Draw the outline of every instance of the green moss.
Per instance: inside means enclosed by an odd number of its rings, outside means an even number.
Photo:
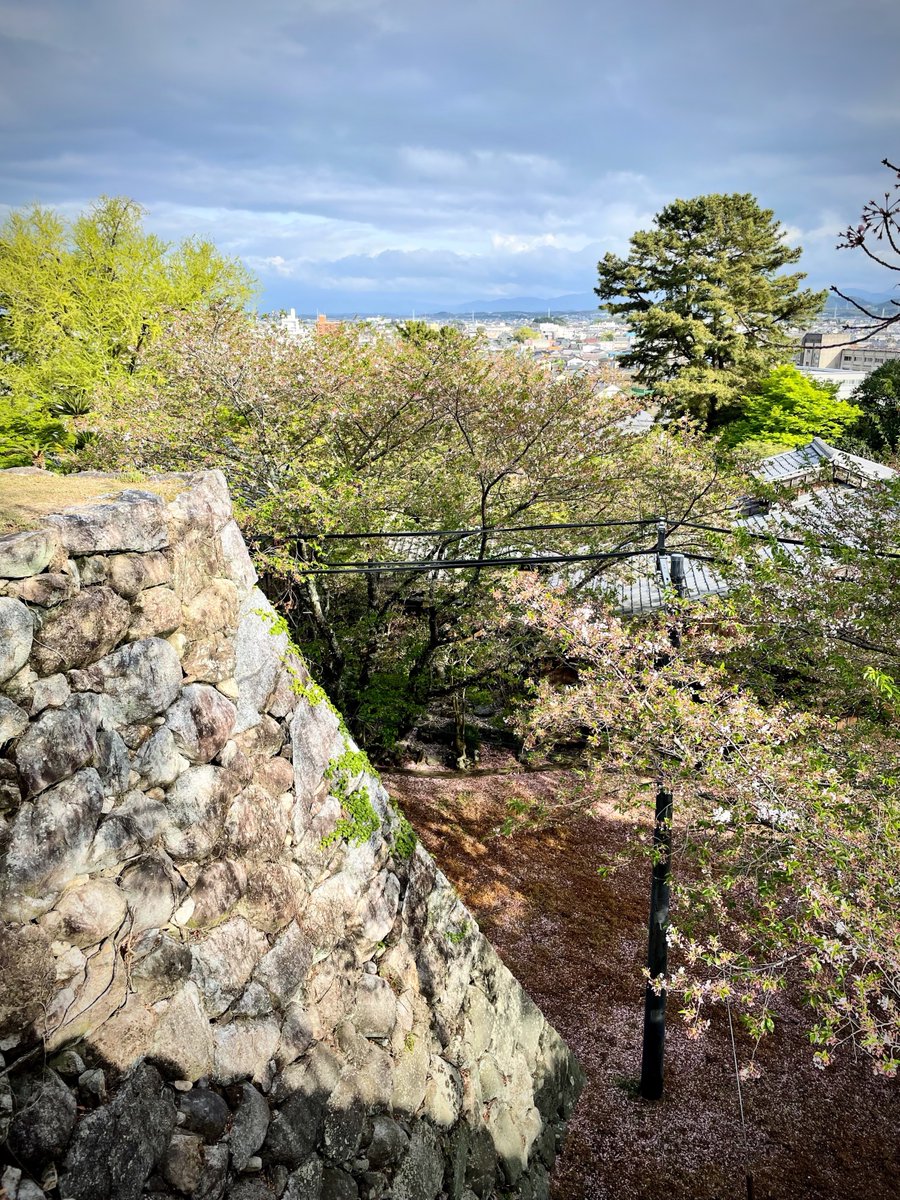
[[[366,789],[348,790],[350,781],[362,774],[367,774],[377,780],[378,774],[363,749],[347,749],[329,763],[324,777],[333,782],[332,793],[339,799],[344,815],[338,821],[333,831],[322,838],[320,844],[323,849],[341,840],[353,845],[361,845],[381,827],[380,819]],[[310,678],[304,679],[293,658],[306,670],[305,657],[291,637],[286,617],[265,609],[255,609],[255,613],[265,622],[272,636],[285,637],[288,647],[281,660],[290,678],[293,692],[314,707],[322,704],[336,717],[342,736],[348,741],[353,740],[342,715],[336,708],[320,685]],[[411,858],[417,842],[416,833],[394,800],[391,804],[397,817],[393,839],[393,852],[403,861]]]
[[[358,789],[352,792],[341,794],[339,798],[346,816],[340,818],[332,831],[321,838],[320,845],[323,849],[341,840],[353,845],[361,845],[380,829],[380,818],[372,803],[367,791],[363,789]]]
[[[368,774],[377,779],[379,778],[366,753],[360,749],[348,750],[330,762],[325,774],[326,778],[330,779],[341,775],[352,778],[364,773]]]
[[[417,842],[417,837],[413,828],[395,800],[391,799],[391,804],[397,819],[393,840],[393,849],[396,856],[402,860],[409,860],[413,855]]]
[[[470,931],[470,926],[468,922],[464,922],[457,931],[447,931],[446,936],[452,945],[457,945],[464,941]]]

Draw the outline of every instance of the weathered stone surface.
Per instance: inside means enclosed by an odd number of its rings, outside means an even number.
[[[313,1154],[289,1175],[284,1194],[282,1200],[321,1200],[323,1165],[318,1155]]]
[[[323,1200],[359,1200],[359,1190],[356,1182],[351,1174],[338,1168],[325,1167],[323,1171],[321,1196]]]
[[[127,603],[110,588],[102,586],[83,590],[69,600],[48,612],[34,638],[31,660],[39,673],[45,675],[91,665],[110,652],[126,634],[132,614]]]
[[[261,763],[255,764],[253,779],[255,784],[265,789],[274,797],[279,797],[292,790],[294,781],[293,766],[288,760],[280,756],[276,756]]]
[[[59,572],[47,572],[9,585],[6,594],[32,605],[45,608],[52,608],[70,599],[79,589],[79,581],[72,575]]]
[[[371,1166],[376,1169],[382,1169],[398,1162],[408,1147],[409,1139],[406,1133],[392,1117],[385,1115],[376,1115],[372,1121],[371,1135],[365,1153]]]
[[[241,603],[240,619],[235,638],[236,657],[234,674],[239,688],[238,715],[236,727],[238,731],[256,724],[282,668],[282,661],[288,651],[287,634],[271,632],[278,616],[260,589],[253,589]]]
[[[409,1113],[416,1113],[424,1100],[430,1056],[426,1040],[421,1034],[417,1035],[413,1034],[411,1043],[404,1047],[404,1051],[397,1062],[394,1074],[392,1102],[394,1110]]]
[[[46,710],[28,729],[20,739],[15,751],[15,759],[25,795],[30,797],[52,785],[75,774],[79,769],[94,761],[98,755],[97,725],[93,713],[78,703],[79,697],[71,698],[63,708]]]
[[[235,521],[231,520],[220,530],[219,539],[229,578],[235,583],[242,598],[254,586],[258,577],[240,530]]]
[[[166,714],[166,725],[172,733],[178,750],[193,763],[206,763],[216,756],[228,740],[232,731],[236,716],[235,706],[214,688],[205,684],[190,684],[183,688],[179,697]]]
[[[49,529],[9,534],[0,537],[0,578],[9,579],[19,579],[38,574],[46,568],[61,545],[56,531]]]
[[[76,1114],[76,1098],[53,1070],[45,1069],[14,1078],[15,1115],[9,1125],[8,1146],[16,1160],[35,1170],[58,1157],[65,1151],[74,1126]]]
[[[161,586],[142,591],[132,605],[132,618],[128,631],[128,639],[136,640],[152,636],[165,636],[175,631],[181,622],[181,604],[175,593],[169,587]]]
[[[273,1116],[265,1143],[264,1153],[274,1161],[284,1163],[291,1167],[298,1167],[315,1148],[319,1141],[324,1121],[327,1093],[298,1091],[288,1097]]]
[[[188,924],[200,928],[216,923],[234,908],[247,890],[247,869],[243,863],[226,858],[210,862],[201,872],[191,891],[194,909]]]
[[[358,986],[356,1004],[350,1019],[364,1037],[388,1038],[395,1027],[397,1016],[397,1001],[388,981],[377,975],[366,974],[361,979]]]
[[[197,1087],[190,1091],[179,1093],[177,1099],[178,1108],[185,1118],[182,1127],[185,1131],[198,1134],[208,1143],[213,1143],[222,1138],[230,1117],[230,1111],[224,1099],[209,1088]]]
[[[226,1145],[204,1146],[203,1156],[204,1164],[200,1182],[193,1195],[192,1200],[220,1200],[224,1195],[228,1170],[228,1150]]]
[[[5,813],[16,810],[21,802],[21,790],[15,765],[9,760],[0,758],[0,818],[3,818]]]
[[[34,625],[32,616],[26,606],[17,600],[5,596],[0,598],[0,683],[4,683],[16,674],[27,662],[32,649]]]
[[[109,558],[102,554],[84,556],[75,559],[81,585],[85,587],[107,583],[109,574]]]
[[[226,1025],[219,1024],[213,1028],[214,1050],[214,1070],[217,1078],[224,1083],[230,1083],[247,1077],[267,1087],[271,1078],[271,1069],[280,1038],[280,1024],[270,1016],[256,1019],[237,1019]]]
[[[425,1123],[420,1122],[413,1131],[408,1151],[393,1181],[393,1195],[396,1200],[433,1200],[441,1189],[444,1173],[443,1156],[436,1133]]]
[[[165,518],[165,504],[162,498],[152,493],[135,490],[121,491],[114,499],[82,505],[48,517],[45,524],[58,532],[62,546],[71,554],[91,554],[115,551],[149,551],[161,549],[169,543]]]
[[[176,1113],[169,1090],[156,1070],[149,1065],[139,1065],[108,1104],[85,1116],[77,1126],[65,1160],[65,1171],[60,1182],[60,1194],[78,1200],[138,1200],[147,1176],[166,1150],[175,1122]]]
[[[165,554],[158,552],[141,554],[118,554],[108,557],[105,561],[105,577],[113,588],[126,599],[133,600],[144,590],[166,585],[171,582],[172,574],[169,560]]]
[[[12,739],[18,737],[28,726],[28,713],[13,702],[5,697],[0,696],[0,748]]]
[[[459,1072],[451,1064],[440,1058],[432,1058],[431,1074],[427,1084],[424,1105],[424,1113],[437,1128],[450,1129],[459,1117],[463,1101],[463,1085]]]
[[[53,1051],[92,1032],[105,1022],[124,1004],[127,993],[126,968],[112,940],[106,940],[87,957],[82,978],[74,979],[54,997],[39,1031],[46,1041],[48,1050]]]
[[[323,1143],[326,1153],[335,1162],[346,1163],[356,1156],[362,1141],[365,1130],[366,1116],[365,1106],[360,1095],[359,1081],[354,1071],[348,1076],[343,1076],[329,1098],[323,1124]]]
[[[192,978],[202,993],[207,1011],[214,1017],[225,1011],[249,980],[260,959],[269,947],[264,935],[253,929],[243,917],[233,917],[214,929],[194,944]]]
[[[113,797],[117,799],[126,794],[131,778],[131,762],[127,747],[119,734],[115,731],[99,730],[97,737],[98,750],[95,760],[95,765],[107,791]]]
[[[201,1137],[195,1134],[175,1130],[160,1164],[161,1174],[168,1184],[184,1194],[192,1194],[199,1185],[203,1170],[203,1142]]]
[[[89,851],[88,864],[93,869],[114,868],[123,861],[133,857],[156,842],[167,825],[168,815],[165,805],[139,790],[128,792],[120,804],[102,821]]]
[[[210,765],[202,765],[188,768],[167,791],[166,804],[169,822],[162,831],[163,846],[173,858],[200,861],[210,856],[222,840],[227,802],[233,793],[233,781],[226,770]]]
[[[233,641],[238,622],[239,600],[236,587],[229,579],[215,579],[183,607],[181,631],[186,640],[182,661],[185,673],[191,678],[214,683],[235,674],[235,650]]]
[[[195,1080],[208,1075],[213,1068],[214,1048],[212,1031],[197,988],[192,982],[187,982],[175,994],[162,1014],[150,1047],[149,1056],[182,1079]],[[171,955],[167,965],[174,970],[178,969],[178,961]],[[157,975],[155,982],[159,988],[163,985],[163,976]],[[165,957],[164,953],[159,953],[158,958]]]
[[[277,798],[263,788],[252,785],[238,794],[229,806],[225,823],[226,842],[230,854],[251,859],[275,859],[281,854],[290,821],[290,814]]]
[[[96,944],[112,934],[122,926],[127,911],[126,896],[111,879],[98,878],[76,883],[65,890],[53,909],[42,920],[42,925],[52,939],[68,941],[77,946],[85,948]]]
[[[193,472],[187,479],[190,484],[171,501],[167,510],[167,519],[175,537],[181,537],[190,532],[197,532],[208,541],[212,540],[211,535],[221,529],[232,517],[232,505],[225,477],[219,470]]]
[[[33,687],[30,708],[31,716],[37,715],[48,708],[57,708],[65,704],[71,693],[67,680],[63,674],[56,674],[36,681]]]
[[[141,941],[140,948],[131,971],[131,985],[149,1004],[172,996],[189,977],[192,964],[192,957],[189,947],[165,934],[157,933]],[[196,992],[195,984],[190,987]]]
[[[165,787],[173,783],[190,765],[187,759],[179,753],[172,731],[164,725],[142,744],[134,759],[134,768],[143,778],[147,787]]]
[[[235,1111],[230,1137],[231,1152],[234,1169],[239,1172],[244,1170],[248,1161],[260,1148],[264,1143],[270,1122],[270,1112],[266,1100],[252,1084],[244,1083],[240,1090],[240,1098]]]
[[[114,651],[84,670],[73,672],[69,680],[77,691],[103,691],[121,707],[125,724],[144,720],[165,710],[173,703],[179,691],[182,677],[181,665],[174,649],[163,639],[150,638],[128,644]]]
[[[9,893],[22,891],[45,898],[47,909],[52,905],[54,891],[59,889],[82,869],[101,814],[104,793],[99,776],[94,768],[87,768],[38,796],[35,800],[23,803],[15,817],[11,828],[5,863],[5,880]]]
[[[312,963],[313,947],[308,937],[293,921],[277,939],[273,947],[262,958],[256,968],[254,978],[266,988],[281,1009],[285,1009],[296,996],[303,985]]]
[[[119,878],[119,885],[132,913],[131,936],[168,924],[180,898],[176,886],[174,870],[164,856],[149,855],[132,866],[127,867]]]

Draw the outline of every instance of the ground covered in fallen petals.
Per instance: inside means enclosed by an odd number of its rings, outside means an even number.
[[[724,1010],[701,1041],[688,1040],[677,1016],[669,1020],[665,1100],[653,1106],[633,1098],[640,1053],[643,989],[640,968],[645,946],[649,881],[644,863],[631,863],[606,879],[596,873],[624,845],[628,822],[607,802],[535,832],[497,833],[498,829],[529,804],[552,809],[564,780],[561,774],[517,772],[513,759],[496,753],[481,765],[505,773],[447,777],[385,772],[386,787],[399,799],[426,847],[452,881],[501,955],[574,1050],[586,1072],[587,1082],[554,1176],[554,1200],[746,1200],[749,1172],[756,1200],[884,1200],[900,1196],[900,1083],[875,1079],[866,1064],[849,1055],[824,1073],[814,1069],[799,1007],[782,999],[778,1030],[756,1053],[760,1077],[743,1084],[746,1135],[739,1116],[731,1042]],[[737,1030],[739,1061],[748,1063],[753,1045]]]

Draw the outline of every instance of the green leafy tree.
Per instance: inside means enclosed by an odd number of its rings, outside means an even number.
[[[727,445],[755,442],[779,448],[806,445],[815,435],[834,443],[859,419],[861,409],[849,402],[838,398],[838,385],[833,383],[817,383],[790,365],[783,365],[775,368],[741,399],[742,417],[725,428],[723,439]]]
[[[133,464],[171,469],[218,465],[226,473],[269,586],[293,615],[297,635],[316,662],[320,677],[367,745],[385,747],[409,729],[422,709],[489,682],[497,700],[522,684],[521,648],[514,639],[495,638],[497,608],[492,593],[495,574],[478,563],[497,556],[587,552],[655,540],[642,528],[542,530],[540,524],[656,514],[661,499],[682,514],[697,494],[697,476],[683,470],[678,454],[651,454],[649,440],[629,437],[619,425],[640,403],[627,395],[596,396],[589,381],[559,376],[515,355],[488,355],[481,339],[463,336],[400,338],[350,326],[300,344],[232,309],[183,318],[149,354],[161,383],[134,412],[111,408],[104,416],[106,431],[94,451],[97,465]],[[339,569],[396,560],[434,563],[421,572],[342,574]],[[610,563],[601,561],[559,568],[575,587],[585,586]],[[723,497],[711,465],[699,488],[709,487],[710,507],[721,507]],[[442,570],[441,562],[462,559],[473,563],[463,571]],[[369,532],[397,532],[397,538],[362,537]],[[399,530],[423,534],[400,539]]]
[[[900,532],[897,485],[841,493],[842,500],[797,503],[785,526],[801,544],[788,552],[737,537],[732,567],[737,586],[729,598],[695,605],[672,598],[669,611],[629,623],[612,607],[572,600],[533,578],[515,584],[516,618],[578,672],[577,681],[559,689],[547,676],[538,682],[521,724],[527,746],[537,749],[580,738],[586,744],[582,779],[587,795],[608,794],[610,768],[615,770],[624,802],[646,813],[648,778],[675,801],[670,825],[675,889],[668,939],[672,954],[666,976],[654,978],[654,987],[680,999],[691,1027],[699,1033],[718,1004],[729,1003],[757,1039],[774,1027],[773,995],[782,988],[798,988],[809,1007],[808,1031],[816,1065],[826,1066],[841,1046],[853,1045],[869,1057],[876,1072],[894,1077],[900,1068],[900,930],[896,918],[896,882],[900,868],[900,740],[897,736],[900,653],[894,602],[900,574],[895,550]],[[660,854],[639,832],[634,849]]]
[[[540,335],[537,331],[530,327],[526,326],[522,326],[515,330],[512,336],[515,342],[522,343],[532,340],[538,339]]]
[[[0,464],[13,465],[76,449],[86,439],[85,420],[100,391],[117,391],[124,402],[137,392],[143,352],[175,314],[218,300],[244,303],[252,294],[251,280],[241,265],[220,255],[209,241],[188,240],[176,247],[142,230],[143,209],[129,198],[103,197],[70,224],[57,213],[39,206],[11,213],[0,232]]]
[[[633,346],[621,365],[636,369],[638,381],[653,385],[655,391],[677,409],[686,410],[712,426],[726,419],[741,395],[792,350],[791,326],[808,322],[821,310],[826,293],[800,289],[803,273],[784,273],[782,269],[800,259],[801,249],[788,247],[781,224],[749,194],[713,194],[672,202],[656,216],[653,229],[633,234],[627,259],[608,253],[598,265],[599,283],[595,291],[611,314],[625,317],[635,334]]]
[[[900,358],[882,364],[865,377],[853,392],[852,401],[860,410],[861,414],[851,433],[875,451],[889,451],[895,454],[900,448]]]

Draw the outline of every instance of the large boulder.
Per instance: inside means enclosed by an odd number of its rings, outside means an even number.
[[[138,1200],[150,1171],[161,1159],[168,1145],[176,1120],[176,1111],[169,1090],[156,1068],[143,1064],[138,1066],[109,1103],[84,1117],[77,1127],[65,1160],[65,1169],[60,1182],[60,1194],[78,1200]]]
[[[114,499],[78,506],[47,518],[46,524],[57,532],[63,547],[71,554],[92,554],[115,551],[134,551],[143,552],[161,549],[168,544],[165,503],[161,497],[152,493],[134,490],[120,492]]]
[[[20,739],[15,749],[15,759],[26,796],[32,796],[55,783],[67,778],[86,765],[93,763],[98,753],[97,726],[96,716],[88,705],[78,704],[84,697],[72,697],[63,708],[47,710],[32,723]]]
[[[47,614],[34,639],[32,662],[39,673],[45,675],[89,665],[112,650],[125,635],[131,619],[130,605],[108,587],[85,589]]]
[[[0,578],[9,579],[19,579],[35,575],[44,570],[56,554],[60,544],[57,532],[51,528],[10,534],[0,537]]]
[[[135,723],[154,716],[167,709],[177,697],[182,679],[181,664],[176,651],[167,641],[157,638],[149,638],[130,643],[115,650],[84,670],[71,672],[70,682],[76,690],[104,692],[120,705],[125,723]]]
[[[45,791],[33,801],[23,802],[12,823],[4,860],[0,858],[0,896],[6,890],[7,898],[21,892],[31,894],[46,911],[53,903],[53,893],[82,871],[103,807],[104,791],[98,774],[94,768],[86,768],[56,786]]]
[[[38,1168],[58,1157],[65,1151],[75,1123],[77,1106],[76,1097],[53,1070],[45,1069],[15,1079],[14,1088],[16,1114],[10,1125],[7,1143],[16,1160],[33,1169]]]
[[[172,576],[170,563],[166,554],[154,552],[143,554],[115,554],[104,560],[105,570],[105,578],[120,595],[130,600],[137,598],[142,591],[170,583]]]
[[[0,683],[4,683],[15,675],[27,662],[33,646],[34,621],[31,614],[25,605],[18,600],[8,597],[0,597]]]
[[[192,684],[184,687],[179,697],[166,714],[166,725],[173,735],[176,748],[193,763],[208,763],[222,749],[231,734],[236,716],[235,706],[215,688],[205,684]]]

